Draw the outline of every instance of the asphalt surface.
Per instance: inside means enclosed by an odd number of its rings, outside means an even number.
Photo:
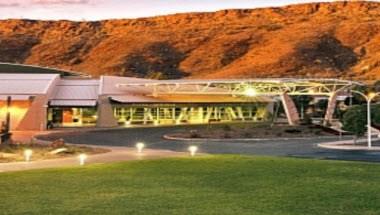
[[[162,138],[163,135],[183,130],[198,129],[205,129],[204,127],[190,126],[186,127],[166,127],[144,128],[132,128],[108,130],[88,131],[73,131],[61,133],[55,133],[37,137],[46,140],[54,140],[62,138],[67,142],[75,144],[105,145],[110,146],[125,146],[134,147],[137,142],[144,142],[148,148],[155,149],[164,149],[183,152],[187,151],[189,145],[195,145],[199,146],[199,151],[204,153],[217,154],[233,154],[254,155],[277,156],[283,156],[322,159],[359,161],[380,162],[380,152],[371,151],[347,151],[324,149],[316,147],[318,143],[339,140],[339,137],[331,137],[308,139],[283,140],[241,141],[211,142],[213,141],[178,141],[166,140]]]

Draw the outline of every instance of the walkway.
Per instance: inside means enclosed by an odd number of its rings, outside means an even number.
[[[99,154],[89,155],[86,161],[86,164],[105,163],[124,161],[135,160],[153,159],[173,157],[184,156],[188,154],[175,152],[167,150],[158,150],[146,149],[140,154],[137,153],[135,148],[127,147],[112,147],[106,146],[101,148],[109,149],[110,152]],[[27,170],[38,169],[53,168],[60,167],[65,167],[80,166],[78,157],[72,157],[68,158],[65,158],[25,162],[0,163],[0,172],[6,172]]]

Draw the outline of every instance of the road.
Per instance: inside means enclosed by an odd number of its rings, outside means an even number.
[[[189,145],[199,145],[199,152],[214,154],[234,154],[253,155],[284,156],[321,159],[346,160],[380,162],[380,152],[356,151],[341,151],[318,148],[317,144],[323,142],[338,140],[338,137],[331,137],[319,139],[276,140],[254,141],[244,142],[246,141],[229,141],[223,142],[201,141],[176,141],[166,140],[161,137],[165,134],[172,133],[183,130],[196,129],[202,129],[205,127],[189,126],[184,127],[165,127],[143,128],[136,128],[90,131],[75,131],[54,133],[38,137],[47,140],[54,140],[62,138],[67,142],[77,144],[105,145],[110,146],[133,146],[138,142],[144,142],[148,148],[155,149],[164,149],[183,152],[186,151]]]

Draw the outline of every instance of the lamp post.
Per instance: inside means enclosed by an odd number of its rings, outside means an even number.
[[[371,92],[367,95],[359,91],[351,90],[351,92],[356,93],[364,97],[367,102],[367,136],[368,142],[367,140],[368,148],[371,148],[372,146],[372,140],[371,123],[371,103],[374,98],[379,95],[380,95],[380,93],[377,93]]]

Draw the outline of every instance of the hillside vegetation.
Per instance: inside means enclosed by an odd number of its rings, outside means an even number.
[[[52,67],[83,72],[97,76],[104,74],[158,78],[205,78],[280,77],[335,77],[362,80],[371,80],[380,78],[380,2],[349,2],[317,3],[295,5],[277,8],[226,10],[209,13],[189,13],[146,18],[122,20],[111,20],[92,22],[13,20],[0,20],[0,61],[5,62],[21,63]]]

